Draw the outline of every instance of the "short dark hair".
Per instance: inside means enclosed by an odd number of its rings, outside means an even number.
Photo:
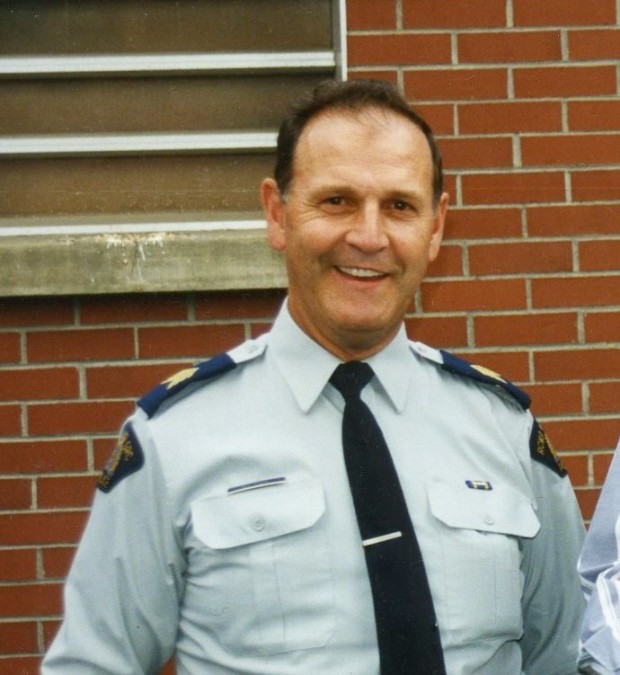
[[[433,166],[433,201],[435,208],[439,203],[443,189],[443,175],[441,154],[430,126],[419,114],[412,109],[396,87],[387,81],[368,79],[362,79],[342,82],[331,80],[323,81],[312,90],[293,102],[279,129],[275,170],[275,179],[281,195],[286,195],[293,177],[293,164],[295,151],[300,137],[305,127],[310,120],[324,111],[341,110],[357,111],[368,108],[377,108],[394,112],[409,120],[422,131],[430,147]]]

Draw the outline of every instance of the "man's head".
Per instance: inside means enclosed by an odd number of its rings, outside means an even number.
[[[286,196],[292,179],[295,152],[299,138],[308,122],[323,111],[356,111],[373,107],[391,111],[408,119],[421,130],[428,142],[433,162],[433,191],[435,206],[439,203],[443,189],[442,157],[431,129],[427,122],[411,108],[395,87],[389,83],[381,80],[354,80],[343,82],[328,80],[323,82],[293,103],[280,126],[277,145],[277,156],[274,176],[281,194]]]
[[[441,162],[429,128],[417,115],[412,116],[406,104],[391,86],[381,82],[357,82],[321,85],[312,101],[296,105],[297,115],[290,116],[281,129],[276,180],[264,179],[261,194],[268,222],[269,241],[274,249],[285,253],[289,282],[289,309],[294,320],[314,340],[343,360],[366,357],[382,349],[395,335],[431,260],[438,255],[448,198],[441,190]]]

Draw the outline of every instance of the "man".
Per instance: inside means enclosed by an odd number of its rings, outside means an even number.
[[[179,674],[297,674],[368,675],[402,673],[545,675],[574,673],[582,603],[575,566],[582,539],[582,525],[570,484],[528,408],[527,396],[508,383],[443,352],[407,340],[402,321],[428,265],[438,255],[449,197],[442,189],[441,158],[429,127],[386,82],[326,83],[294,107],[280,129],[275,179],[266,179],[261,187],[271,247],[285,255],[290,292],[271,332],[168,381],[139,402],[138,410],[125,426],[115,457],[103,474],[92,516],[66,587],[66,620],[47,658],[43,673],[154,673],[174,653]],[[371,381],[353,395],[336,375],[343,363],[364,369]],[[389,526],[368,536],[366,520],[385,517]],[[367,461],[366,451],[377,454],[377,468],[355,469]],[[351,454],[351,437],[362,445],[372,436],[367,448]]]
[[[597,673],[604,675],[620,672],[620,469],[620,442],[619,442],[587,535],[579,562],[579,568],[583,589],[588,600],[583,626],[580,660],[584,672]]]

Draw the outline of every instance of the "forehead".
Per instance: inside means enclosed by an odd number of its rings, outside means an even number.
[[[322,112],[308,122],[299,139],[295,152],[293,166],[293,175],[321,172],[325,173],[337,167],[355,166],[356,170],[381,171],[391,169],[415,174],[425,178],[432,175],[432,157],[429,144],[422,130],[411,120],[395,112],[374,107],[370,107],[359,110],[339,109]]]

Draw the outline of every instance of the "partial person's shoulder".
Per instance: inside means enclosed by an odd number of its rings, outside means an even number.
[[[428,362],[433,364],[444,372],[469,381],[474,381],[483,387],[516,404],[523,410],[529,409],[531,401],[527,393],[499,374],[483,366],[475,364],[454,355],[447,351],[432,348],[422,343],[410,341],[410,347],[413,352]]]
[[[565,476],[567,472],[546,433],[538,421],[530,415],[529,410],[531,403],[530,395],[499,374],[483,366],[475,364],[454,355],[444,350],[438,350],[418,342],[410,342],[410,346],[413,352],[426,361],[433,364],[443,372],[452,376],[471,382],[475,382],[479,386],[499,396],[506,402],[524,413],[527,413],[532,425],[529,437],[529,454],[532,459],[548,468],[561,477]]]
[[[221,353],[192,367],[184,369],[172,375],[157,385],[138,400],[137,406],[150,418],[165,410],[195,391],[224,376],[231,371],[262,356],[266,348],[266,341],[263,337],[253,340],[249,340],[229,351]]]

